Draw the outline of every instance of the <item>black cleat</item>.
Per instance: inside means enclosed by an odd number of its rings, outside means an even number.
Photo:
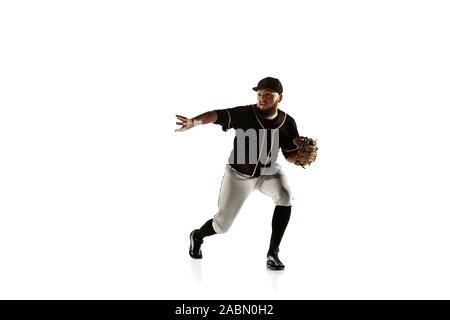
[[[195,230],[191,232],[190,237],[190,242],[189,253],[192,258],[197,259],[202,259],[202,256],[201,245],[203,242],[203,240],[199,240],[194,238],[194,234],[196,230]]]
[[[273,253],[271,253],[267,255],[267,268],[270,270],[284,270],[285,266],[284,265],[280,260],[278,256],[278,250],[277,250]]]

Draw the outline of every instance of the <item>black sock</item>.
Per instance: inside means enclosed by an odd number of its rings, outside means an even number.
[[[290,218],[291,212],[291,206],[283,206],[277,205],[275,208],[272,221],[272,232],[268,254],[272,254],[277,252],[281,241]]]
[[[194,234],[196,238],[201,240],[205,237],[215,234],[217,233],[214,231],[212,223],[213,219],[209,219],[200,229],[198,229]]]

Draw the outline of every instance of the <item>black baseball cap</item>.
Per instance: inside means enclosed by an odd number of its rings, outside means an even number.
[[[271,77],[267,77],[259,81],[257,86],[252,89],[255,91],[256,91],[260,89],[267,89],[272,90],[282,95],[283,89],[282,85],[279,79]]]

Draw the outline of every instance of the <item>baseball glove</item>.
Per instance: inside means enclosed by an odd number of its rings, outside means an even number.
[[[295,163],[297,165],[301,165],[304,169],[306,165],[309,165],[316,160],[318,147],[317,146],[316,140],[307,137],[299,136],[301,137],[296,137],[293,141],[295,145],[299,147],[296,154]]]

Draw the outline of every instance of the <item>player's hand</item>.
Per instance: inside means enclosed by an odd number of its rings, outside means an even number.
[[[317,156],[317,151],[318,149],[316,141],[310,138],[301,136],[302,137],[296,137],[292,142],[298,147],[295,158],[295,164],[301,166],[305,169],[305,165],[309,165],[315,161]]]
[[[180,115],[176,115],[177,119],[181,121],[176,122],[177,125],[181,125],[181,128],[179,128],[175,130],[176,132],[185,131],[194,127],[194,122],[193,120],[186,117]]]

